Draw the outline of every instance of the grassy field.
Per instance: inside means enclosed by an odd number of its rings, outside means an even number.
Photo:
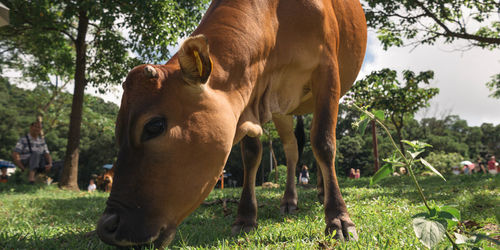
[[[369,178],[355,180],[341,179],[340,185],[352,219],[356,223],[360,241],[346,243],[338,242],[323,234],[324,227],[323,208],[316,200],[316,190],[311,187],[298,187],[299,211],[296,215],[282,216],[279,212],[279,203],[283,190],[257,188],[257,198],[259,202],[259,229],[248,234],[235,237],[231,236],[230,226],[236,216],[237,204],[229,201],[225,212],[221,204],[202,205],[179,226],[175,240],[169,247],[174,249],[183,248],[217,248],[234,249],[238,248],[297,249],[406,249],[425,248],[415,237],[411,222],[411,216],[423,210],[419,197],[408,177],[393,177],[382,181],[378,186],[368,187]],[[0,249],[113,249],[99,241],[95,234],[89,232],[94,231],[97,220],[104,209],[107,193],[94,193],[61,191],[54,186],[32,185],[0,184]],[[449,204],[457,206],[462,215],[462,220],[474,221],[479,225],[470,229],[475,233],[487,234],[498,238],[499,229],[500,195],[500,174],[495,177],[479,175],[475,176],[448,176],[448,182],[444,182],[437,177],[419,177],[427,198],[440,205]],[[215,201],[219,199],[239,199],[241,188],[227,188],[222,191],[216,188],[206,200]],[[482,241],[480,246],[499,247],[488,241]],[[447,241],[443,241],[437,248],[441,249],[448,246]]]

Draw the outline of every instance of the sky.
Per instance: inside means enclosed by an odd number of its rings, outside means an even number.
[[[373,71],[379,70],[387,67],[401,72],[406,69],[416,72],[433,70],[435,74],[429,87],[437,87],[441,92],[430,101],[430,107],[417,113],[416,119],[435,117],[441,119],[448,115],[459,115],[461,119],[466,120],[469,126],[479,126],[484,123],[500,124],[500,100],[488,97],[491,93],[485,84],[495,74],[500,73],[500,49],[492,51],[478,48],[462,51],[458,51],[466,45],[463,41],[448,45],[438,43],[431,46],[423,45],[413,49],[413,47],[391,48],[385,51],[373,32],[369,32],[368,47],[364,63],[358,79],[362,78]]]

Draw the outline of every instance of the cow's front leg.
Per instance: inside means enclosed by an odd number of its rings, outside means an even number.
[[[323,64],[319,70],[319,76],[313,84],[313,94],[315,98],[315,105],[311,133],[311,143],[313,151],[321,169],[324,186],[324,201],[326,228],[324,232],[328,235],[336,231],[335,237],[340,240],[358,239],[354,224],[351,220],[348,213],[347,208],[340,191],[335,170],[336,134],[336,128],[338,109],[340,94],[340,81],[336,59],[331,65]]]
[[[317,177],[317,195],[318,201],[322,204],[324,204],[324,186],[322,174],[320,165],[319,167],[318,165],[317,169],[317,173],[316,171]]]
[[[280,205],[280,210],[282,214],[290,213],[291,214],[295,213],[298,209],[297,204],[298,200],[295,181],[296,177],[296,167],[298,159],[298,150],[297,141],[293,129],[293,117],[289,115],[285,115],[273,114],[273,121],[275,125],[281,140],[284,150],[286,156],[287,164],[287,177],[286,188],[282,199]]]
[[[262,145],[258,137],[253,137],[245,136],[240,142],[244,168],[244,177],[243,188],[238,208],[238,212],[236,220],[232,226],[232,234],[235,235],[241,232],[248,232],[257,227],[257,203],[255,193],[255,183],[256,175],[262,156]]]

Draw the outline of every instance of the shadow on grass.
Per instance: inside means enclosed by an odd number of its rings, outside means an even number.
[[[482,175],[462,175],[458,176],[445,176],[446,182],[438,176],[416,177],[423,190],[424,194],[428,200],[435,200],[441,203],[449,203],[454,202],[461,193],[466,190],[469,192],[478,192],[482,190],[493,190],[498,189],[500,182],[500,176]],[[345,197],[361,188],[375,191],[365,193],[362,195],[356,195],[356,199],[360,199],[369,200],[384,196],[402,198],[406,199],[413,204],[418,204],[422,202],[421,198],[410,176],[400,176],[396,177],[390,177],[381,181],[377,185],[369,186],[369,178],[365,178],[356,180],[342,179],[338,182]]]
[[[0,248],[3,249],[116,249],[105,244],[100,241],[96,234],[87,232],[66,232],[51,238],[42,238],[35,234],[25,234],[21,233],[8,237],[6,233],[0,233]]]
[[[196,247],[216,247],[221,241],[233,242],[237,240],[239,236],[232,236],[231,231],[231,227],[237,216],[238,204],[233,202],[228,202],[225,213],[222,204],[204,205],[200,206],[197,210],[182,222],[177,231],[176,236],[171,246],[173,248]],[[280,202],[284,192],[284,188],[265,189],[257,188],[256,193],[258,205],[258,223],[264,224],[285,223],[289,223],[284,221],[288,219],[297,219],[304,220],[306,217],[311,216],[317,212],[318,206],[322,209],[322,205],[317,202],[316,193],[316,189],[312,186],[304,187],[298,186],[297,188],[299,199],[299,209],[297,213],[292,215],[282,215],[280,212]],[[214,193],[206,201],[212,201],[223,198],[228,199],[239,200],[241,189],[236,189],[233,191],[223,191],[226,193]],[[243,232],[240,236],[244,236]]]
[[[473,219],[470,214],[474,212],[480,221],[495,215],[495,204],[499,199],[480,192],[483,190],[498,190],[498,178],[486,175],[476,175],[474,176],[447,176],[447,183],[437,176],[423,177],[418,177],[419,182],[423,188],[427,198],[441,204],[460,204],[459,208],[463,215],[461,219]],[[224,212],[221,204],[208,206],[201,206],[181,224],[172,246],[176,248],[191,247],[210,247],[221,246],[220,242],[225,241],[229,243],[237,241],[239,237],[233,237],[230,230],[237,214],[237,203],[227,203],[227,208],[232,211],[228,216],[224,216]],[[407,176],[388,178],[376,186],[369,186],[369,177],[355,180],[341,179],[339,184],[345,198],[358,201],[370,201],[382,196],[390,197],[395,200],[405,199],[407,203],[417,207],[423,204],[411,178]],[[287,219],[298,220],[303,220],[307,217],[312,217],[318,214],[322,214],[323,206],[317,201],[315,188],[310,186],[306,188],[298,186],[299,204],[299,212],[294,215],[280,215],[279,206],[284,189],[265,189],[257,188],[256,193],[259,206],[258,217],[258,222],[263,224],[284,223]],[[239,200],[239,189],[226,193],[220,193],[210,196],[209,201],[222,198],[229,198]],[[461,197],[463,190],[467,190],[471,195],[467,197]]]
[[[6,193],[6,192],[22,194],[33,194],[42,189],[47,187],[47,185],[43,184],[29,184],[26,182],[22,182],[18,183],[13,181],[9,181],[8,183],[0,183],[0,193]]]
[[[67,198],[39,197],[27,198],[26,203],[28,207],[33,205],[39,213],[30,216],[27,220],[31,225],[23,228],[23,224],[9,228],[9,233],[0,229],[0,249],[112,249],[105,245],[94,235],[88,236],[87,232],[94,230],[96,222],[104,209],[107,197],[100,194],[90,195],[83,192]],[[442,204],[460,201],[460,209],[467,220],[472,212],[480,218],[490,217],[494,212],[498,199],[481,191],[488,190],[498,190],[498,183],[499,177],[483,176],[450,176],[447,183],[436,177],[418,177],[427,196]],[[179,226],[176,237],[170,247],[174,248],[197,247],[214,247],[221,246],[223,241],[233,246],[239,244],[234,242],[243,239],[231,236],[231,226],[237,215],[237,203],[228,202],[227,207],[231,212],[224,211],[222,204],[208,205],[202,205]],[[305,220],[312,217],[322,215],[323,206],[318,203],[315,188],[298,186],[299,204],[299,212],[294,215],[280,215],[279,210],[279,204],[285,189],[267,189],[257,188],[256,192],[259,206],[258,219],[262,225],[272,225],[276,223],[290,223],[283,221],[292,220]],[[394,177],[382,181],[379,186],[370,187],[368,177],[356,180],[341,179],[340,184],[343,195],[346,199],[355,204],[359,201],[368,201],[381,196],[387,196],[393,199],[403,199],[408,203],[421,204],[420,198],[416,192],[411,179],[407,177]],[[222,198],[239,200],[241,188],[230,188],[223,190],[214,190],[207,201],[211,201]],[[27,193],[36,192],[41,186],[21,186],[12,192]],[[464,190],[471,191],[461,199]],[[357,206],[364,206],[364,202]]]

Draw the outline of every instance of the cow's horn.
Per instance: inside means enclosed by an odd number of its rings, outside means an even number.
[[[154,67],[153,67],[149,65],[147,65],[144,69],[144,74],[149,78],[154,78],[158,76],[158,74]]]

